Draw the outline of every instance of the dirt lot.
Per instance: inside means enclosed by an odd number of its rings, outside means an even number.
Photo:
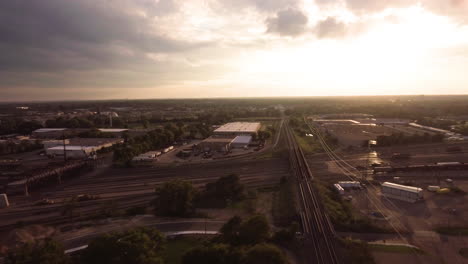
[[[367,190],[347,192],[346,196],[351,194],[353,207],[359,212],[368,216],[377,211],[375,204],[383,211],[386,218],[372,217],[374,222],[383,226],[388,226],[387,220],[401,231],[403,239],[396,234],[352,234],[352,237],[369,241],[404,243],[408,243],[418,246],[427,253],[420,255],[404,253],[372,252],[378,263],[468,263],[468,261],[458,254],[459,248],[468,246],[468,236],[446,236],[434,232],[435,228],[441,226],[466,226],[468,215],[468,195],[455,195],[451,194],[441,195],[424,190],[424,201],[414,203],[409,203],[392,199],[387,200],[380,196],[380,187],[376,190],[369,188]],[[461,147],[462,153],[449,153],[445,150],[454,143],[444,143],[415,145],[377,148],[376,159],[393,166],[401,166],[455,161],[462,162],[468,162],[468,141],[455,144]],[[401,182],[410,182],[416,186],[426,189],[428,185],[439,185],[447,188],[446,178],[452,178],[456,187],[468,192],[468,171],[422,172],[401,172],[387,175],[392,181],[394,176],[402,177]],[[325,154],[317,154],[308,156],[311,169],[316,177],[330,183],[348,179]],[[346,151],[338,151],[340,156],[353,166],[366,166],[368,153],[364,149],[356,150],[352,152]],[[396,152],[409,153],[413,156],[409,160],[396,162],[390,159],[391,155]],[[368,202],[370,197],[373,202]]]
[[[348,124],[323,124],[326,129],[336,137],[338,138],[340,143],[345,146],[350,146],[348,145],[357,146],[361,146],[364,140],[369,140],[374,139],[378,136],[383,135],[390,135],[395,132],[395,130],[386,126],[366,125],[358,124],[360,125]]]

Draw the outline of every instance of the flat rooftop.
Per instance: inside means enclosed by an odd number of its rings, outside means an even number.
[[[59,131],[63,131],[68,129],[66,128],[41,128],[36,130],[35,130],[32,132],[39,133],[52,132]]]
[[[225,143],[231,143],[234,139],[234,137],[227,137],[229,138],[223,137],[209,137],[207,138],[200,143],[208,143],[206,142],[212,143],[216,142]]]
[[[115,128],[117,129],[107,128],[99,128],[101,129],[97,129],[101,132],[106,133],[106,132],[109,133],[118,133],[128,131],[128,129],[121,129]]]
[[[230,122],[232,123],[227,123],[218,128],[213,131],[216,133],[243,133],[241,132],[250,133],[255,133],[260,129],[261,125],[260,123],[256,122]]]
[[[66,145],[65,149],[68,151],[81,150],[92,150],[96,147],[94,146],[82,146]],[[55,147],[50,148],[47,150],[62,150],[63,152],[64,147],[62,146],[57,146]]]

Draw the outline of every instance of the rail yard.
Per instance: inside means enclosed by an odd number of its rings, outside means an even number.
[[[201,234],[222,235],[223,226],[239,216],[243,219],[262,214],[271,228],[269,241],[290,254],[296,263],[355,263],[363,255],[371,263],[386,263],[396,259],[413,263],[440,263],[448,260],[462,263],[457,250],[463,247],[468,207],[468,144],[455,132],[416,124],[410,119],[374,117],[368,114],[312,115],[293,112],[297,108],[284,104],[258,108],[261,114],[276,113],[266,117],[221,118],[215,121],[203,116],[187,120],[179,116],[167,120],[156,118],[140,127],[139,120],[126,123],[127,128],[38,128],[29,136],[8,135],[4,137],[12,153],[1,156],[1,193],[0,252],[9,246],[24,243],[26,236],[36,240],[43,236],[27,230],[40,230],[67,246],[68,252],[79,255],[95,238],[104,233],[141,226],[155,227],[168,234]],[[193,188],[193,211],[187,215],[159,215],[156,208],[159,191],[170,184],[187,184]],[[239,189],[242,195],[227,198],[222,206],[212,204],[218,199],[207,195],[230,193]],[[288,231],[291,239],[286,244],[276,240]],[[131,112],[118,112],[130,120]],[[236,188],[231,179],[239,179]],[[396,246],[400,252],[389,253]]]

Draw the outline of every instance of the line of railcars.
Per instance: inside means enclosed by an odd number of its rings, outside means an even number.
[[[374,174],[380,173],[395,172],[421,171],[448,170],[468,170],[468,163],[460,162],[440,162],[433,164],[419,165],[397,166],[382,166],[374,167],[373,170]]]

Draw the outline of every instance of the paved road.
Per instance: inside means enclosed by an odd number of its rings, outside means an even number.
[[[153,227],[166,234],[170,234],[174,232],[189,231],[205,231],[209,232],[214,231],[219,231],[219,230],[225,222],[223,221],[217,221],[201,219],[173,220],[175,221],[155,221],[154,216],[149,215],[147,216],[135,216],[132,220],[124,222],[119,220],[110,220],[106,224],[70,231],[62,234],[57,237],[57,240],[62,242],[67,249],[73,248],[88,244],[92,239],[102,234],[111,232],[128,230],[130,228],[143,226],[148,227]]]

